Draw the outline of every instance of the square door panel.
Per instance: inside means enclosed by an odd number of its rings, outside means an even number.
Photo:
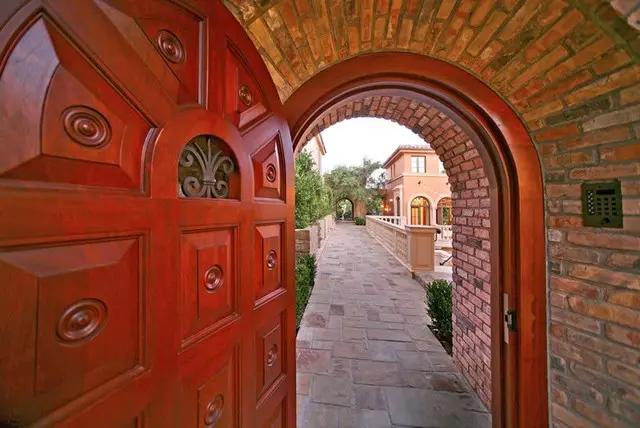
[[[0,252],[0,292],[9,311],[0,315],[0,378],[7,380],[0,383],[0,397],[7,397],[9,406],[14,402],[34,406],[45,413],[142,364],[142,344],[145,339],[141,322],[143,318],[140,298],[143,288],[140,261],[141,237],[131,237],[107,241],[76,244],[62,244]]]
[[[239,419],[239,409],[238,360],[239,352],[238,347],[234,347],[210,359],[204,364],[197,364],[197,367],[191,367],[191,375],[184,380],[183,387],[186,392],[183,396],[184,404],[181,410],[180,427],[215,428],[229,428],[238,427]]]
[[[282,321],[282,316],[280,313],[273,321],[262,326],[256,331],[256,387],[258,399],[262,396],[283,372],[284,368],[283,360],[285,356]]]
[[[235,266],[235,246],[236,228],[231,228],[214,230],[185,232],[182,237],[181,254],[182,268],[181,272],[183,336],[183,344],[187,345],[201,333],[206,335],[208,330],[213,329],[227,318],[229,322],[237,311],[237,288]]]
[[[281,162],[281,145],[279,135],[276,135],[256,152],[252,156],[252,160],[254,172],[254,178],[255,196],[261,198],[282,199],[283,180]]]
[[[264,426],[264,428],[285,428],[285,414],[284,407],[285,409],[284,403],[280,403],[272,415],[268,420],[268,421]]]
[[[282,253],[282,224],[261,225],[256,227],[255,238],[255,274],[256,282],[255,286],[256,292],[256,300],[259,300],[282,287],[282,264],[283,260]]]

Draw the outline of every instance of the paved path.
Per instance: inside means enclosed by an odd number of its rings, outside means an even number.
[[[297,337],[297,378],[298,426],[303,428],[392,427],[429,427],[482,428],[490,426],[490,417],[485,408],[456,369],[452,361],[426,326],[427,320],[423,290],[399,263],[367,233],[365,227],[339,223],[330,237],[319,261],[318,277]]]

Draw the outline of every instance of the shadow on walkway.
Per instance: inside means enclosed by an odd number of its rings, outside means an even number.
[[[303,428],[390,427],[434,427],[481,428],[490,426],[490,415],[468,385],[440,344],[427,327],[425,291],[391,255],[367,234],[365,227],[339,222],[327,243],[319,262],[318,276],[297,337],[297,400],[298,426]]]

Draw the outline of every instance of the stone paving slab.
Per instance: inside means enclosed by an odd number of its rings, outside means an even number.
[[[427,327],[429,321],[424,300],[424,290],[390,254],[368,235],[365,228],[349,224],[338,224],[329,239],[319,261],[316,283],[297,336],[297,425],[302,428],[354,428],[421,427],[486,428],[491,426],[490,414],[455,367],[453,361]]]

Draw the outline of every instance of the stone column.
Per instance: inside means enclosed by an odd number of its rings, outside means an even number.
[[[435,247],[436,227],[426,226],[404,225],[407,232],[408,246],[408,254],[409,264],[413,272],[426,271],[434,271],[435,267]]]

